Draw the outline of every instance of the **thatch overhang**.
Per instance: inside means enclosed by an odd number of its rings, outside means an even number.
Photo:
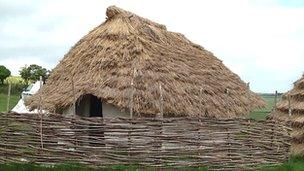
[[[282,97],[281,101],[279,101],[275,108],[269,116],[269,119],[273,119],[282,122],[289,123],[292,128],[291,136],[292,138],[292,148],[291,150],[294,155],[304,155],[304,74],[300,79],[295,82],[294,81],[294,85],[293,89],[283,94]]]
[[[244,115],[256,107],[261,107],[266,104],[257,94],[253,93],[239,77],[228,69],[223,63],[210,52],[186,39],[182,34],[167,31],[166,27],[111,5],[107,10],[107,17],[106,21],[92,30],[73,46],[56,67],[42,89],[27,102],[31,108],[37,108],[40,104],[44,110],[57,111],[73,105],[78,98],[85,94],[91,94],[101,98],[103,102],[112,104],[121,110],[129,111],[132,88],[134,90],[133,98],[133,110],[138,115],[154,115],[160,112],[160,84],[162,88],[163,104],[163,111],[165,116],[208,116],[220,118],[231,118]],[[133,82],[133,88],[130,83]]]

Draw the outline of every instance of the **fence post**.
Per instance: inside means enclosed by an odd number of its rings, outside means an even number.
[[[130,116],[128,117],[133,118],[133,104],[134,96],[133,98],[134,94],[134,80],[132,79],[131,83],[131,87],[130,100],[129,104]]]
[[[202,116],[200,112],[198,122],[199,122],[198,127],[198,152],[199,158],[197,159],[200,159],[201,153],[200,151],[202,147],[201,144],[201,136],[200,131],[202,126],[202,122],[201,118]],[[200,88],[200,95],[199,93],[200,101],[200,105],[203,106],[203,102],[202,98],[203,100],[202,93],[203,95],[203,90],[204,89]],[[202,112],[204,111],[204,107],[203,110],[199,111]]]
[[[9,126],[8,113],[6,113],[4,114],[5,122],[5,126],[3,130],[4,130],[3,133],[4,134],[8,133],[7,132],[7,130]],[[5,148],[5,158],[7,162],[8,156],[8,150],[6,145]],[[5,136],[4,139],[4,143],[7,144],[8,143],[7,136]]]
[[[289,122],[291,119],[292,112],[291,103],[291,98],[289,93],[288,96],[288,110],[289,118]],[[292,127],[291,121],[290,123],[290,127]],[[287,162],[290,162],[290,158],[289,156],[289,161]]]
[[[161,83],[159,83],[159,87],[160,97],[160,119],[163,119],[163,96],[162,87]]]
[[[252,107],[251,99],[250,92],[250,82],[249,82],[247,83],[246,84],[246,85],[248,89],[247,97],[249,104],[250,107]]]
[[[278,93],[279,92],[275,91],[275,95],[274,102],[273,110],[275,111],[277,106],[277,101]]]
[[[42,94],[42,91],[40,91],[39,100],[39,103],[38,112],[40,116],[40,139],[41,147],[43,150],[43,115],[41,105],[42,96],[41,98]],[[41,75],[40,77],[40,81],[39,79],[40,83],[40,90],[41,90],[43,84],[42,77]]]
[[[75,93],[76,95],[75,89],[74,78],[74,74],[72,74],[71,80],[72,86],[73,100],[74,101],[73,104],[73,113],[75,117],[76,115],[76,97]]]
[[[11,83],[9,83],[8,89],[7,102],[7,110],[5,111],[9,112],[10,110],[10,103],[11,89]]]
[[[128,133],[128,139],[129,147],[128,154],[128,158],[129,162],[128,160],[129,165],[133,164],[130,162],[133,161],[129,158],[131,158],[131,154],[130,154],[132,150],[132,139],[131,135],[132,137],[133,118],[133,114],[134,110],[133,112],[134,102],[134,93],[135,89],[134,84],[134,80],[136,76],[136,69],[134,68],[133,72],[133,76],[131,80],[131,89],[130,96],[129,100],[130,98],[129,106],[130,112],[129,121],[130,125]]]
[[[231,138],[230,140],[231,136],[230,138],[230,132],[229,128],[226,128],[227,134],[227,138],[228,152],[228,156],[231,157]]]
[[[291,102],[291,98],[289,94],[288,97],[288,113],[290,117],[292,115]]]
[[[159,89],[159,115],[158,113],[157,118],[159,125],[158,123],[156,131],[157,135],[156,138],[157,156],[157,164],[159,165],[163,164],[160,162],[162,162],[161,158],[162,154],[162,139],[163,129],[162,131],[163,123],[163,88],[161,83],[160,82],[158,87]]]

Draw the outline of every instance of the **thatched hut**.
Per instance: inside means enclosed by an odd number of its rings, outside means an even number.
[[[272,113],[271,113],[269,118],[272,119],[282,122],[287,122],[285,123],[291,124],[292,130],[291,134],[292,140],[292,148],[291,150],[293,154],[298,155],[304,155],[304,100],[304,75],[300,79],[295,82],[294,81],[294,85],[293,89],[283,94],[281,101],[279,101]]]
[[[129,116],[129,110],[140,116],[154,115],[162,111],[164,116],[208,116],[220,118],[231,118],[244,115],[254,108],[263,106],[264,102],[258,95],[249,90],[248,86],[235,74],[228,69],[223,63],[210,52],[188,40],[181,34],[168,31],[165,26],[143,18],[111,5],[106,12],[107,17],[106,21],[92,30],[74,45],[52,72],[44,87],[34,96],[29,100],[28,104],[32,109],[40,106],[44,109],[58,113],[69,114],[74,113],[87,116],[112,116],[116,114],[120,116]]]

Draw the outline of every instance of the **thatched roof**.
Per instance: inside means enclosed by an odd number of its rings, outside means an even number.
[[[303,115],[303,119],[304,117],[304,74],[301,78],[295,82],[294,81],[294,85],[293,89],[287,92],[282,95],[282,100],[278,102],[275,112],[273,112],[274,114],[277,113],[283,114],[289,116],[289,109],[290,107],[292,111],[292,115]]]
[[[229,118],[245,114],[254,108],[263,106],[264,102],[258,95],[250,91],[244,82],[211,53],[200,46],[191,42],[181,34],[168,31],[165,26],[140,17],[134,14],[111,5],[107,10],[107,18],[105,22],[95,28],[82,38],[79,42],[75,44],[53,71],[45,86],[28,102],[32,108],[38,106],[40,95],[42,100],[41,104],[44,109],[53,110],[63,109],[71,106],[82,94],[92,94],[100,98],[105,102],[112,104],[122,110],[128,111],[130,100],[131,82],[134,81],[134,112],[140,115],[160,113],[160,97],[159,84],[163,89],[163,107],[164,115],[173,115],[177,116],[186,115],[190,116],[205,115],[225,118]],[[75,88],[75,97],[73,93],[73,81]]]
[[[270,114],[269,118],[272,119],[282,122],[286,122],[290,123],[293,129],[291,134],[292,138],[292,153],[298,155],[304,155],[304,100],[304,75],[300,79],[295,82],[294,85],[293,89],[287,92],[282,96],[282,100],[278,102],[277,106],[274,111]],[[290,109],[291,111],[288,110]]]

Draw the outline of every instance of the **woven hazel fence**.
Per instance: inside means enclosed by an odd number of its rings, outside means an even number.
[[[153,118],[81,118],[77,117],[69,118],[56,115],[43,115],[41,120],[40,115],[32,114],[1,113],[0,118],[0,163],[30,162],[35,164],[50,165],[65,163],[75,163],[97,167],[107,167],[115,165],[137,165],[141,167],[174,168],[197,167],[206,167],[217,170],[226,169],[252,169],[268,165],[275,165],[280,164],[288,160],[290,151],[290,143],[289,128],[271,121],[256,121],[244,119],[224,120],[219,120],[204,118],[165,118],[161,119]]]

